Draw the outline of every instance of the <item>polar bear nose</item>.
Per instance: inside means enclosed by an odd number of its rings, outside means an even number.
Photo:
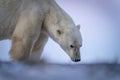
[[[79,62],[81,60],[79,59],[75,59],[75,62]]]
[[[81,61],[81,59],[79,58],[75,58],[77,59],[72,59],[72,61],[77,62]]]

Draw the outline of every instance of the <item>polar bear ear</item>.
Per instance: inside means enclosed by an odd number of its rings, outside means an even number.
[[[78,25],[76,26],[80,31],[80,27],[82,26]]]

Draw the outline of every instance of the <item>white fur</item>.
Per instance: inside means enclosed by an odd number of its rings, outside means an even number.
[[[76,27],[71,17],[63,10],[58,6],[54,0],[9,0],[2,0],[0,3],[0,11],[4,14],[0,14],[0,40],[7,39],[12,39],[12,46],[10,52],[11,58],[14,60],[35,60],[39,58],[38,55],[40,56],[48,39],[48,35],[49,36],[60,45],[62,49],[66,51],[66,53],[70,56],[72,60],[79,59],[80,57],[79,48],[80,48],[82,44],[82,40],[81,35],[77,26]],[[70,44],[76,47],[73,49],[70,48]],[[61,31],[60,32],[60,34],[57,33],[57,30]]]

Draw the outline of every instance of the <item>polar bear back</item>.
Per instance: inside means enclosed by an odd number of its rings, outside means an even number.
[[[14,19],[15,19],[15,15],[17,15],[15,13],[21,1],[22,0],[0,0],[0,40],[6,38],[10,37],[8,35],[8,34],[12,34],[13,30],[14,31],[15,26],[13,27],[9,27],[13,25],[11,24]],[[7,29],[10,28],[12,29]]]
[[[50,7],[48,6],[51,4],[48,4],[52,1],[55,1],[53,0],[0,0],[0,40],[5,39],[10,39],[13,33],[16,26],[17,21],[19,17],[19,15],[23,10],[24,12],[24,9],[28,8],[29,4],[31,7],[31,4],[36,3],[38,3],[39,7],[40,9],[41,7],[41,13],[45,14],[43,13],[48,10],[46,9]]]

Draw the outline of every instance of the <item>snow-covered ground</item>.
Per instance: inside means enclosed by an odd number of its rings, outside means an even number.
[[[69,65],[65,64],[67,65],[60,64],[58,65],[52,64],[30,64],[14,63],[15,64],[11,63],[0,63],[0,80],[120,80],[120,65],[114,64],[81,64],[73,65],[67,64]]]

